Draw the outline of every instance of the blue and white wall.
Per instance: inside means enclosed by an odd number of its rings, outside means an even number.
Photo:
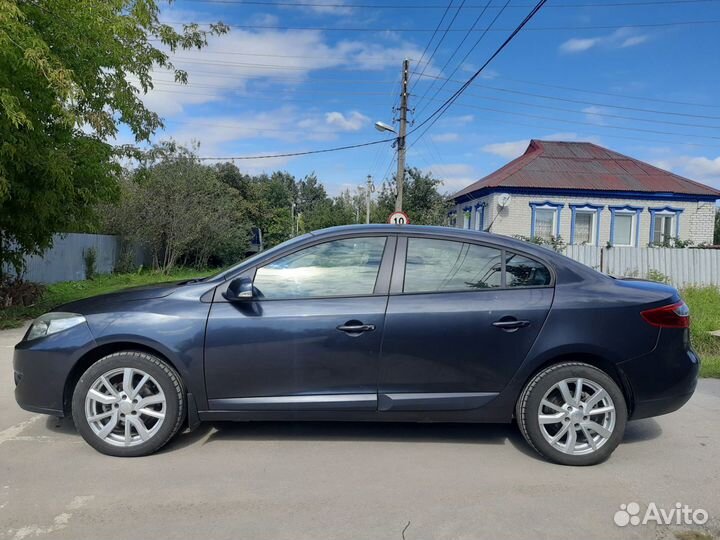
[[[617,245],[613,237],[613,216],[621,213],[633,215],[633,246],[646,247],[651,241],[651,226],[658,215],[673,215],[673,235],[683,240],[692,240],[695,244],[712,243],[716,207],[714,201],[683,201],[668,199],[651,199],[567,196],[519,194],[513,193],[510,203],[501,210],[497,203],[499,192],[458,204],[454,208],[455,226],[459,228],[469,228],[478,230],[478,215],[484,220],[481,229],[485,229],[492,224],[491,232],[511,236],[517,235],[532,236],[534,209],[543,208],[553,209],[556,213],[555,232],[567,243],[573,243],[574,222],[573,215],[580,211],[595,211],[595,245],[606,246],[608,242]],[[469,225],[464,215],[469,208],[471,217]],[[476,209],[477,204],[483,208],[481,215]]]

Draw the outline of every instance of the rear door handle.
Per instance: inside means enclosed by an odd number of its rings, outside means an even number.
[[[491,324],[496,327],[505,330],[516,330],[520,328],[524,328],[530,325],[530,321],[526,320],[508,319],[503,318],[503,319],[496,321]]]
[[[359,333],[371,331],[374,331],[376,327],[372,324],[347,324],[343,325],[337,326],[337,330],[342,331],[348,333]]]

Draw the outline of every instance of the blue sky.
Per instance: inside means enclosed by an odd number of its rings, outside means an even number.
[[[588,140],[720,188],[720,22],[720,2],[712,0],[625,6],[630,0],[551,0],[462,97],[423,137],[409,137],[408,165],[431,171],[445,181],[444,191],[453,192],[487,174],[523,152],[529,139]],[[169,73],[157,73],[155,90],[143,99],[165,118],[167,128],[156,136],[184,142],[199,141],[201,156],[239,156],[302,151],[367,142],[384,137],[372,128],[375,120],[392,121],[403,57],[413,60],[410,106],[415,108],[414,118],[419,124],[461,83],[450,82],[431,99],[445,78],[462,81],[481,65],[530,9],[531,0],[512,0],[464,63],[459,63],[482,32],[472,32],[459,50],[458,46],[480,13],[485,0],[467,0],[429,64],[417,65],[433,31],[442,17],[446,0],[354,0],[355,4],[422,6],[418,9],[352,7],[353,2],[340,0],[284,0],[294,4],[333,3],[336,7],[309,5],[279,6],[265,0],[250,5],[229,0],[181,0],[163,9],[161,18],[169,23],[222,21],[234,26],[229,34],[212,39],[207,50],[178,53],[172,61],[189,72],[189,86],[175,85]],[[378,184],[395,168],[389,143],[361,149],[313,156],[236,162],[241,169],[253,173],[283,169],[301,177],[314,171],[332,194],[360,185],[370,173]],[[476,25],[485,29],[506,1],[494,0]],[[438,34],[425,55],[426,61],[440,40]],[[457,10],[449,10],[442,27],[446,28]],[[649,25],[696,21],[708,24]]]

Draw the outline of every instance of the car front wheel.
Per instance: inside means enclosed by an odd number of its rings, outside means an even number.
[[[91,365],[78,381],[73,394],[72,411],[75,426],[86,441],[97,450],[105,454],[123,457],[143,456],[153,453],[167,443],[178,430],[183,421],[185,408],[183,387],[179,375],[166,363],[153,355],[136,351],[125,351],[111,354]]]
[[[532,447],[549,460],[564,465],[592,465],[606,460],[621,441],[627,420],[627,408],[623,393],[611,377],[597,368],[588,364],[576,362],[565,362],[548,367],[533,377],[524,389],[516,406],[516,418],[521,431]]]

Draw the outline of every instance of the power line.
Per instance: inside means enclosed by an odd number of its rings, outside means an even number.
[[[304,74],[292,77],[271,76],[272,81],[299,83],[313,83],[317,82],[328,83],[338,83],[354,85],[356,84],[367,85],[393,85],[397,86],[397,80],[352,79],[340,78],[332,78],[320,77],[304,78]],[[209,75],[213,78],[234,80],[240,82],[251,81],[258,78],[257,73],[242,74],[244,73],[231,74],[193,69],[189,74],[189,84],[191,84],[192,77],[197,74],[204,75]],[[173,82],[179,84],[186,84],[175,80],[152,79],[155,80],[163,80],[163,82]],[[157,72],[164,75],[170,72]],[[392,95],[396,94],[393,91]]]
[[[646,129],[642,128],[608,125],[599,125],[588,122],[584,122],[577,120],[567,120],[559,118],[550,117],[523,112],[518,112],[467,104],[458,104],[459,107],[495,112],[503,114],[541,119],[573,124],[591,126],[599,128],[624,130],[637,132],[668,135],[673,136],[698,138],[716,140],[720,140],[720,136],[715,136],[698,134],[680,133]],[[415,139],[417,141],[427,132],[427,128],[420,136]]]
[[[206,160],[228,161],[237,160],[252,160],[267,159],[289,157],[293,157],[332,152],[360,148],[394,141],[394,139],[384,139],[380,140],[357,144],[309,151],[286,153],[268,155],[242,156],[234,156],[210,157],[206,156],[202,157],[197,157],[196,159],[205,161]]]
[[[453,51],[452,53],[440,69],[440,73],[444,73],[446,68],[453,59],[459,50],[461,49],[465,42],[479,22],[487,10],[487,5],[476,18],[471,27]],[[426,89],[417,102],[421,103],[423,99],[427,94],[430,88],[432,88],[435,84],[436,80],[432,80],[430,87]],[[481,39],[486,34],[482,33]],[[503,13],[502,9],[499,13]],[[506,5],[510,2],[508,0]]]
[[[307,8],[312,7],[346,9],[402,9],[411,10],[446,9],[443,4],[429,4],[425,5],[419,4],[353,4],[279,1],[243,0],[184,0],[190,3],[230,4],[254,6]],[[660,5],[678,5],[716,2],[719,0],[651,0],[646,2],[638,1],[594,3],[549,4],[547,8],[588,8],[621,7]],[[489,4],[470,4],[465,7],[469,9],[484,9],[488,7],[496,9],[498,8]],[[525,8],[532,7],[532,4],[513,4],[511,8]]]
[[[524,95],[546,99],[586,105],[592,105],[602,107],[640,112],[694,118],[720,120],[720,116],[704,115],[689,113],[683,113],[672,111],[665,111],[654,109],[650,109],[617,105],[580,100],[522,91],[484,84],[478,84],[477,87],[515,94]],[[450,81],[459,83],[464,82],[459,80]],[[435,77],[433,76],[425,75],[425,77]]]
[[[720,125],[710,125],[687,122],[679,122],[607,113],[573,109],[546,105],[482,95],[475,93],[467,92],[467,96],[477,97],[482,100],[499,102],[541,109],[578,114],[582,114],[604,118],[610,118],[628,121],[638,121],[648,123],[687,127],[720,130]],[[178,88],[186,88],[199,87],[229,91],[233,89],[222,86],[197,84],[191,83],[185,84],[154,80],[152,83],[173,86],[177,85]],[[294,94],[312,95],[323,94],[335,94],[337,92],[312,90],[291,90],[284,94],[280,94],[281,97],[288,97]],[[344,94],[373,96],[388,95],[384,92],[344,92]],[[255,96],[248,96],[249,99],[259,99]],[[215,95],[208,93],[203,95],[210,97]],[[439,101],[436,99],[431,97],[431,101]],[[205,124],[209,125],[216,125],[221,126],[221,124]]]
[[[416,140],[420,139],[449,108],[483,71],[504,49],[539,11],[547,0],[540,0],[536,5],[495,51],[475,73],[449,98],[429,116],[417,126],[411,130],[410,134],[414,133],[426,124],[430,123],[426,129],[420,135]]]
[[[249,70],[284,70],[303,71],[307,72],[315,70],[332,69],[336,71],[359,72],[366,72],[370,69],[387,69],[387,63],[366,65],[365,67],[340,67],[332,65],[324,66],[302,66],[290,65],[241,62],[213,61],[200,60],[191,57],[177,56],[173,56],[171,60],[186,64],[211,65],[224,67],[228,66],[246,68]]]
[[[225,23],[228,27],[249,30],[320,31],[355,32],[382,32],[405,33],[428,33],[435,31],[430,28],[391,28],[351,27],[326,27],[266,25],[253,25],[231,24]],[[708,20],[677,21],[650,23],[630,23],[618,25],[589,25],[567,26],[555,26],[533,27],[527,31],[558,31],[569,30],[573,31],[584,30],[611,30],[625,28],[656,28],[682,26],[694,26],[719,24],[720,20],[716,19],[706,19]],[[182,21],[164,21],[165,24],[176,25],[189,24]],[[449,32],[468,32],[467,28],[449,29]],[[505,32],[512,30],[507,28],[495,28],[488,31]],[[205,26],[216,23],[201,22],[196,24]],[[476,28],[473,32],[481,32],[487,30],[484,28]]]
[[[453,0],[450,1],[445,10],[433,33],[425,47],[416,67],[422,63],[429,48],[441,26],[448,12],[452,5]],[[427,66],[430,62],[426,62],[423,68],[422,72],[424,73]]]
[[[472,93],[466,95],[480,98],[484,100],[496,101],[516,105],[520,105],[549,110],[574,113],[600,117],[643,122],[650,123],[688,127],[711,129],[720,129],[720,125],[700,125],[696,123],[684,122],[676,122],[665,120],[652,119],[633,116],[628,116],[597,112],[564,108],[505,99],[487,96],[482,96]]]
[[[509,4],[511,0],[507,0],[503,6],[489,24],[488,30],[484,31],[467,52],[449,76],[450,79],[456,73],[484,38],[490,28],[492,28]],[[433,94],[432,98],[434,98],[438,95],[439,91],[443,89],[447,82],[445,80],[438,90]],[[429,88],[428,88],[420,99],[420,102],[427,95]],[[422,107],[422,108],[418,114],[421,114],[427,108],[427,104]],[[480,18],[479,16],[473,25],[473,29]],[[471,32],[469,30],[465,37],[469,36]],[[442,73],[446,67],[444,65],[441,71]],[[435,79],[430,87],[434,86]],[[483,11],[480,16],[481,16],[486,12]],[[463,40],[464,43],[465,38]]]
[[[615,97],[626,99],[704,108],[720,108],[720,105],[656,98],[581,88],[533,81],[508,77],[503,75],[496,78],[507,81],[575,92]],[[391,84],[398,85],[398,80],[342,79],[312,77],[312,82],[332,82],[354,84]],[[256,78],[258,74],[247,74],[227,75],[211,71],[205,71],[193,68],[191,75],[198,74],[207,74],[219,78],[225,78],[242,80],[246,79],[250,80]],[[450,82],[462,82],[457,80],[452,81],[452,74],[446,78],[424,74],[423,77]],[[271,79],[292,82],[300,81],[303,76],[282,78],[273,76]],[[232,54],[258,56],[295,57],[283,55],[256,55],[249,53],[235,53],[231,51],[217,54]],[[276,66],[287,70],[290,66]],[[413,76],[420,72],[414,71]],[[256,64],[242,64],[250,66]],[[203,54],[208,53],[204,50]]]
[[[619,93],[585,89],[575,87],[552,84],[538,82],[512,78],[504,76],[499,76],[500,79],[513,82],[557,89],[600,95],[636,100],[647,101],[670,104],[707,108],[720,108],[720,105],[707,104],[692,102],[645,97]]]
[[[588,137],[617,139],[637,141],[648,143],[669,144],[689,146],[703,148],[720,149],[719,145],[708,144],[682,141],[672,141],[655,139],[644,137],[635,137],[627,135],[621,135],[614,133],[600,133],[584,132],[583,136]],[[566,129],[564,127],[553,125],[548,125],[546,121],[539,125],[531,124],[507,119],[487,118],[486,122],[490,123],[492,122],[518,126],[529,127],[535,129]],[[597,128],[601,128],[604,126],[593,126]],[[458,107],[463,107],[463,104],[459,104]]]
[[[198,83],[191,83],[178,85],[177,83],[164,81],[158,80],[160,81],[154,81],[154,84],[167,85],[174,87],[190,87],[205,88],[231,91],[234,89],[215,85],[206,85]],[[290,90],[286,93],[293,94],[291,93],[308,94],[312,95],[315,94],[326,94],[337,95],[337,91],[294,90]],[[377,96],[381,95],[383,96],[387,95],[387,92],[366,92],[360,91],[356,92],[352,91],[343,91],[342,95],[360,95],[371,96],[369,95]],[[280,92],[278,92],[279,95],[284,95]]]
[[[438,50],[454,23],[462,8],[465,3],[465,0],[462,0],[453,17],[448,25],[443,32],[443,33],[436,45],[431,55],[425,64],[419,77],[420,78],[422,77]]]

